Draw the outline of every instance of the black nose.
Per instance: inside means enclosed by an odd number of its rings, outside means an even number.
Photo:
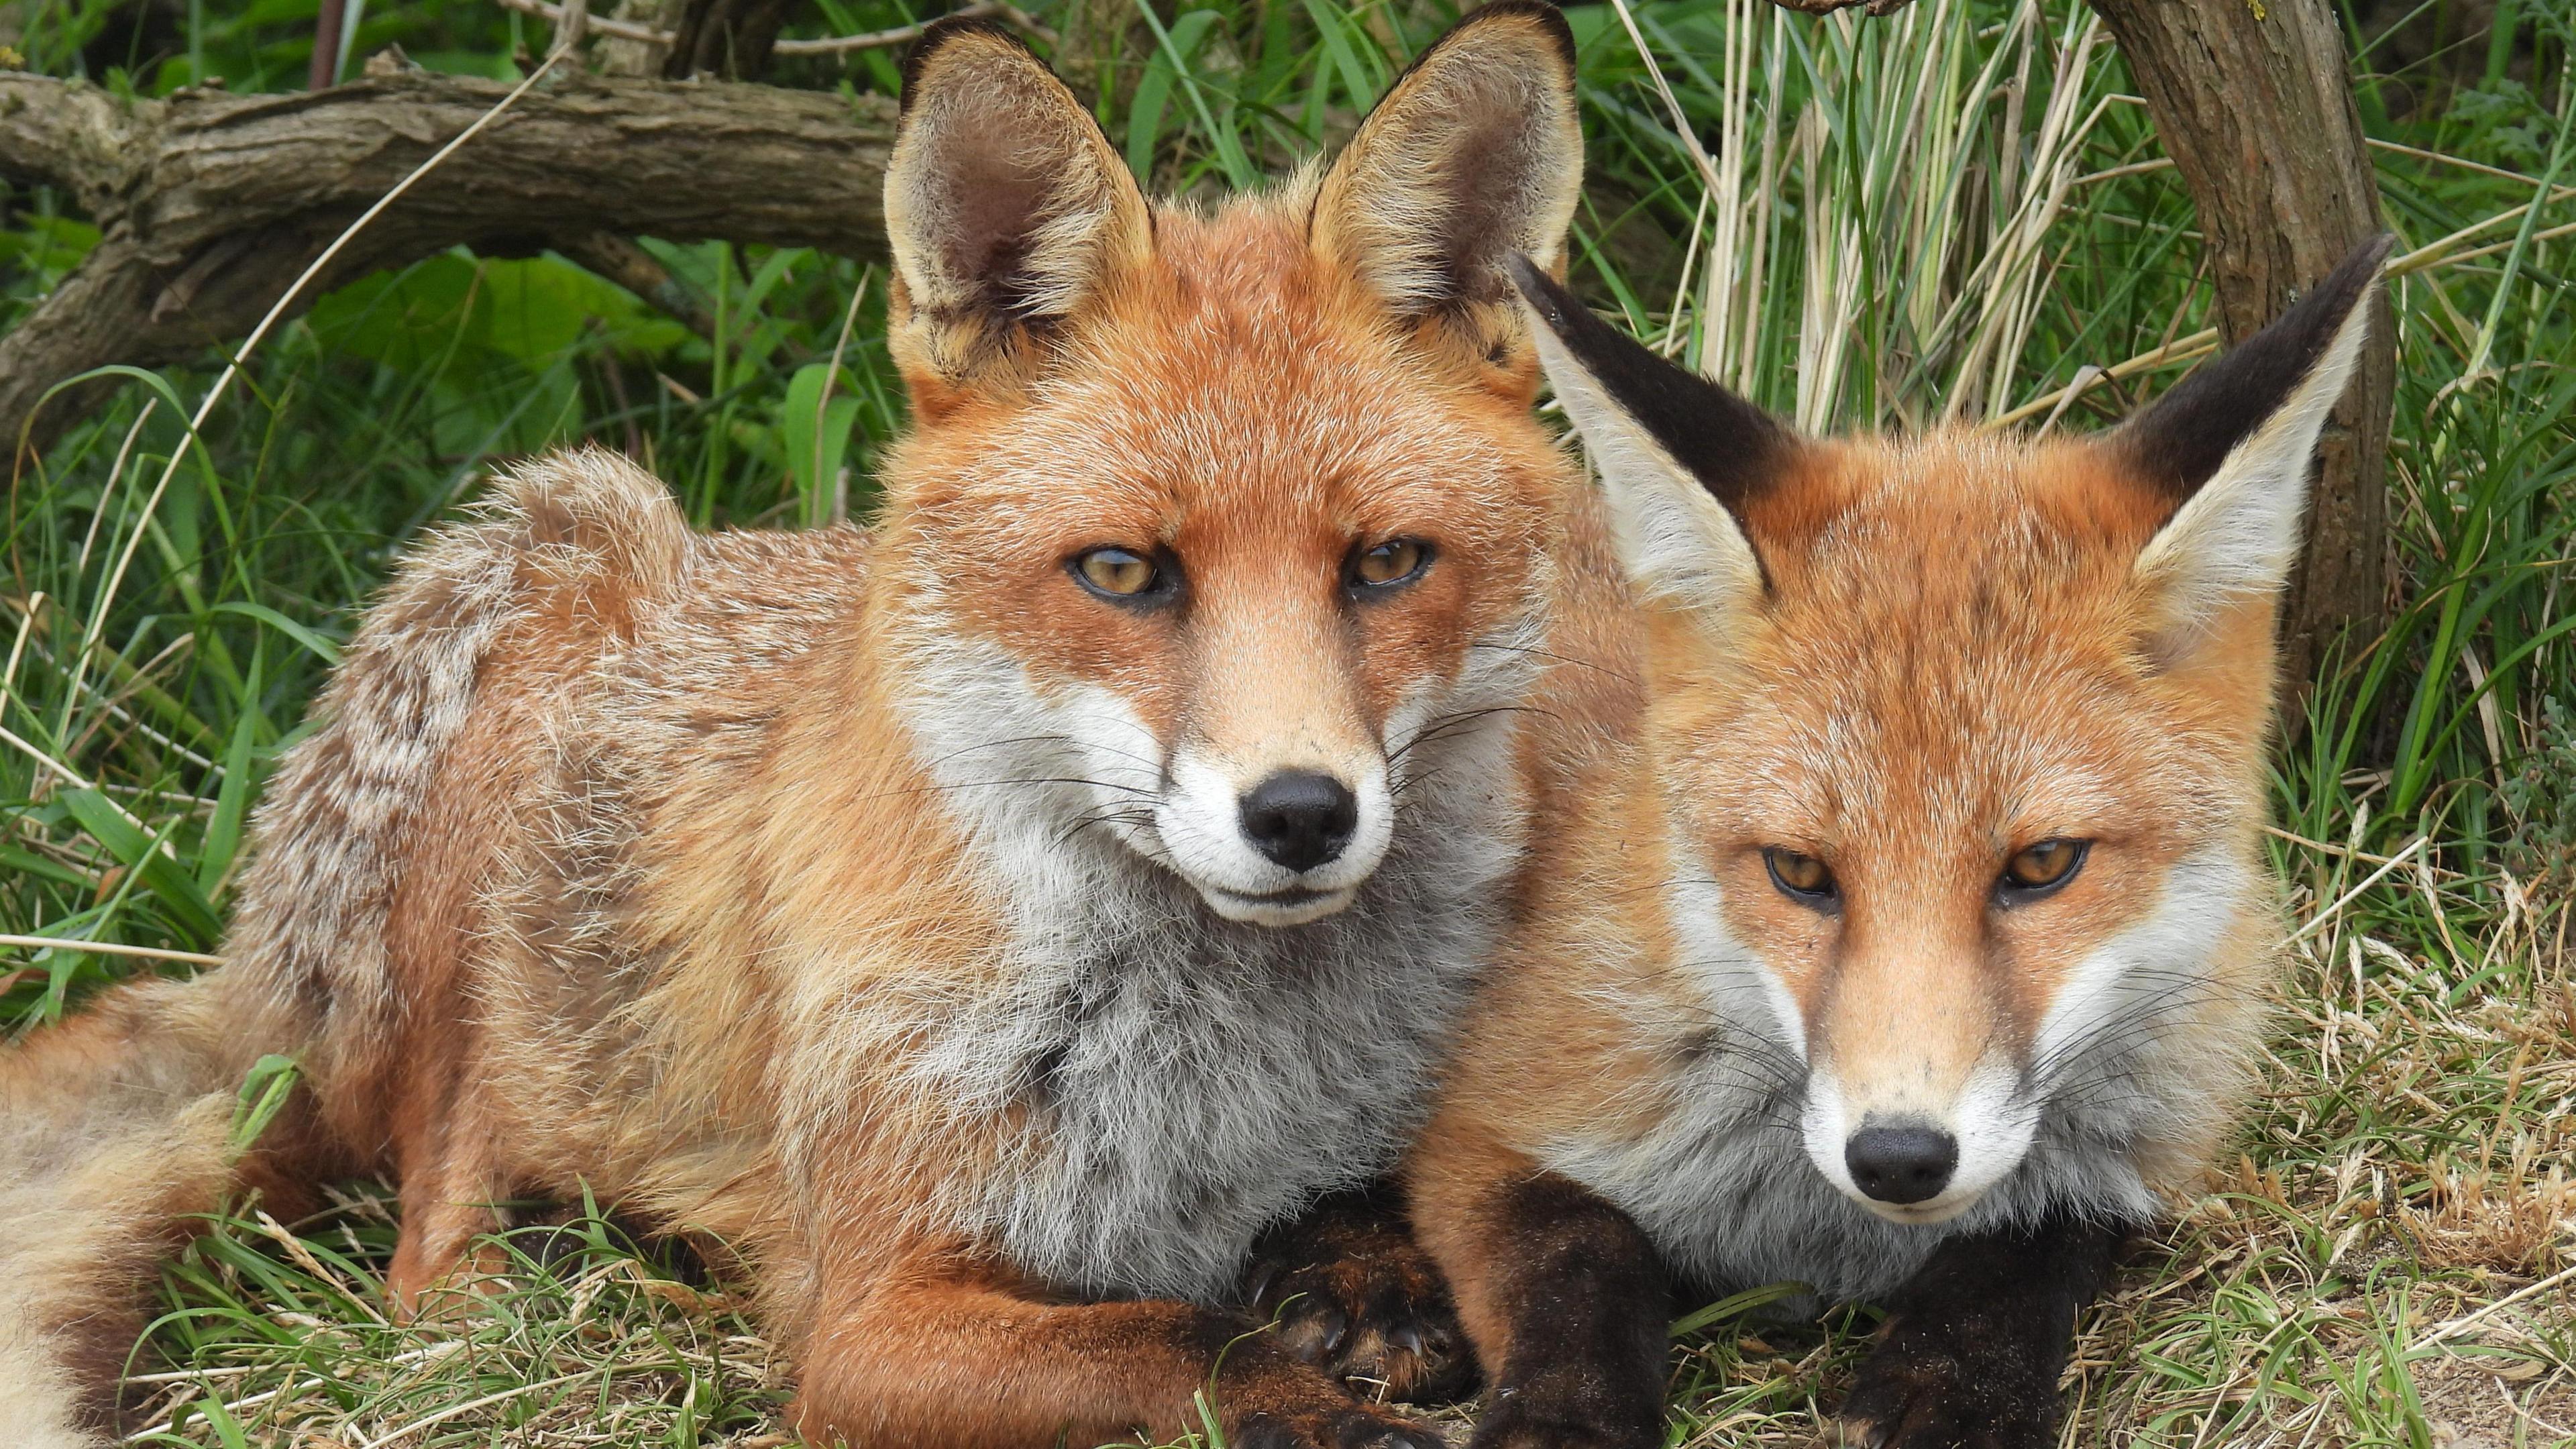
[[[1924,1126],[1870,1126],[1853,1135],[1846,1144],[1845,1162],[1857,1187],[1871,1199],[1896,1204],[1917,1204],[1938,1196],[1948,1184],[1957,1164],[1957,1141],[1947,1132]]]
[[[1339,857],[1357,824],[1357,799],[1336,779],[1317,772],[1291,770],[1273,774],[1243,796],[1238,804],[1243,835],[1267,858],[1294,871],[1309,871]]]

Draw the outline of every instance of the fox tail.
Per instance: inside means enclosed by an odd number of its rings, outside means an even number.
[[[242,1168],[232,1142],[240,1086],[259,1055],[254,1043],[293,1040],[263,1027],[272,1010],[227,999],[242,993],[221,971],[190,981],[142,981],[112,991],[77,1016],[0,1055],[0,1441],[36,1449],[93,1449],[113,1420],[115,1383],[141,1328],[154,1262],[170,1248],[189,1216],[215,1211],[237,1184]]]
[[[377,1134],[313,1103],[357,1101],[399,1043],[406,1008],[385,925],[410,823],[475,704],[487,664],[509,631],[560,617],[597,623],[605,600],[637,597],[680,573],[689,535],[667,489],[612,453],[565,453],[502,476],[479,513],[415,547],[361,625],[315,708],[321,726],[282,758],[252,825],[256,851],[242,881],[223,966],[189,981],[147,980],[111,989],[72,1018],[0,1048],[0,1449],[93,1449],[114,1417],[117,1378],[137,1338],[157,1259],[238,1188],[292,1204],[315,1178],[359,1171],[372,1160],[350,1144]],[[292,1054],[309,1077],[247,1154],[230,1139],[240,1087],[264,1053]]]

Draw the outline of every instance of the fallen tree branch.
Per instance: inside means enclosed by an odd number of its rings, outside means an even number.
[[[31,104],[13,94],[32,78],[0,68],[0,176],[39,182],[71,190],[83,208],[93,209],[112,191],[117,159],[125,151],[130,130],[130,113],[106,92],[89,86],[64,86],[52,104]]]
[[[814,39],[780,39],[771,44],[770,53],[779,56],[844,54],[903,45],[923,34],[929,21],[853,35]],[[680,38],[677,32],[639,23],[585,14],[581,23],[585,32],[651,45],[674,47]],[[951,12],[954,17],[1000,16],[1027,33],[1045,35],[1044,29],[1025,13],[1007,4],[973,3]],[[542,0],[495,0],[500,6],[562,26],[568,13],[565,6]]]
[[[497,82],[409,72],[305,94],[237,97],[195,89],[162,101],[120,101],[82,83],[0,72],[0,179],[63,186],[100,226],[101,239],[86,261],[0,342],[0,441],[43,443],[96,402],[80,388],[37,411],[37,400],[61,381],[109,363],[161,366],[237,340],[354,218],[507,93]],[[882,171],[893,128],[892,104],[759,86],[592,79],[535,91],[389,209],[293,304],[299,309],[332,285],[461,245],[514,254],[552,246],[595,252],[599,233],[810,246],[856,255],[882,246]]]

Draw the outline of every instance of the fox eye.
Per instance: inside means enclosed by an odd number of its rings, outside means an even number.
[[[1408,582],[1422,574],[1430,559],[1431,551],[1428,545],[1418,540],[1398,538],[1381,543],[1359,554],[1351,568],[1352,581],[1359,586],[1370,588],[1386,587]]]
[[[2008,860],[1997,887],[2006,903],[2017,904],[2037,899],[2065,886],[2078,873],[2089,852],[2089,840],[2053,837],[2023,849]]]
[[[1164,570],[1152,559],[1123,548],[1101,547],[1082,553],[1072,561],[1072,571],[1080,582],[1094,593],[1120,601],[1140,601],[1163,590],[1165,580]]]
[[[1828,909],[1839,901],[1838,887],[1831,870],[1819,858],[1778,847],[1769,847],[1762,852],[1771,881],[1784,894],[1814,909]]]

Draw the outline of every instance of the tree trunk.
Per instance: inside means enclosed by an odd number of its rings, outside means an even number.
[[[37,413],[37,400],[61,381],[111,362],[156,367],[236,344],[343,228],[505,94],[497,82],[420,73],[379,76],[321,92],[240,98],[198,89],[161,101],[123,101],[84,84],[0,71],[0,178],[66,189],[103,233],[88,259],[0,341],[0,461],[14,455],[22,435],[37,446],[77,418],[93,398],[60,396]],[[295,306],[338,284],[462,244],[515,254],[550,246],[577,256],[601,254],[601,233],[817,247],[852,255],[882,247],[882,176],[893,129],[892,103],[756,86],[579,79],[532,92],[418,183],[353,242]]]
[[[2160,137],[2197,205],[2215,279],[2221,334],[2232,346],[2278,316],[2295,292],[2316,283],[2357,244],[2382,230],[2378,193],[2350,83],[2341,33],[2328,0],[2090,0],[2113,34],[2151,110]],[[2394,390],[2393,329],[2384,298],[2356,376],[2328,426],[2312,502],[2307,548],[2284,615],[2285,669],[2294,681],[2311,677],[2321,652],[2348,626],[2370,631],[2385,617],[2387,589],[2385,460]]]
[[[685,0],[675,27],[676,38],[664,64],[664,77],[673,80],[712,77],[737,80],[760,80],[769,75],[779,34],[795,8],[795,0]]]

